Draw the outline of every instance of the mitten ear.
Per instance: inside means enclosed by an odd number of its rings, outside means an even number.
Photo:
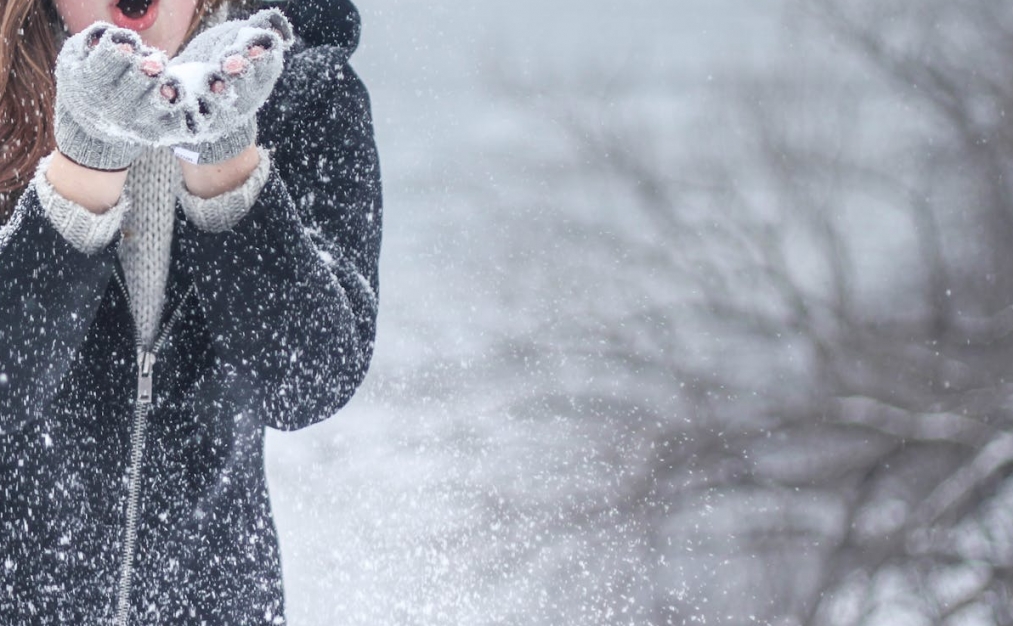
[[[84,47],[84,52],[87,53],[96,48],[105,34],[112,26],[106,23],[101,22],[97,22],[86,29],[82,36]]]
[[[139,51],[143,45],[139,36],[134,32],[127,29],[117,28],[108,31],[102,39],[108,41],[110,45],[131,52]],[[123,46],[130,46],[129,51]]]
[[[294,38],[292,26],[288,19],[276,8],[260,10],[248,19],[249,26],[274,30],[281,39],[283,50],[288,50],[294,42]]]
[[[140,37],[130,30],[119,28],[110,23],[98,21],[94,23],[85,29],[77,36],[80,42],[81,52],[86,56],[101,45],[111,48],[119,46],[128,45],[135,51],[141,49],[142,44]]]

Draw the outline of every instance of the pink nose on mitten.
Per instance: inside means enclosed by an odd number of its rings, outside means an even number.
[[[149,57],[142,62],[140,67],[145,74],[151,77],[158,76],[164,69],[164,64],[157,59]]]
[[[243,72],[249,65],[249,61],[241,55],[233,55],[224,60],[222,67],[224,71],[232,75],[237,75]],[[256,58],[253,54],[253,48],[251,48],[248,54],[249,54],[251,58]],[[261,55],[263,51],[261,48]]]

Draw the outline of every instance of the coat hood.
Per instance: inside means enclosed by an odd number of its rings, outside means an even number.
[[[358,45],[361,28],[359,12],[350,0],[263,0],[262,7],[278,7],[291,21],[298,36],[302,38],[307,47],[331,45],[343,48],[346,58],[354,52]]]

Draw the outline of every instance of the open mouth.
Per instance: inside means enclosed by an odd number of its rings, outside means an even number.
[[[117,26],[138,31],[145,30],[153,25],[157,17],[158,0],[120,0],[112,5],[113,21]]]
[[[120,0],[116,5],[129,19],[140,19],[146,14],[153,3],[153,0]]]

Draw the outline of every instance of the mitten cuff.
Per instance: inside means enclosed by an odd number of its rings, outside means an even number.
[[[124,214],[130,207],[130,198],[125,189],[118,202],[103,214],[96,214],[59,194],[45,176],[53,156],[52,154],[41,159],[33,179],[40,202],[47,218],[58,232],[74,247],[85,254],[92,254],[103,249],[112,242],[119,230]]]
[[[103,170],[120,170],[128,167],[142,150],[142,145],[124,142],[113,142],[108,139],[98,139],[85,133],[66,111],[58,110],[56,121],[55,138],[60,152],[78,164],[94,169]]]
[[[260,158],[259,164],[240,187],[211,198],[204,199],[192,194],[185,188],[185,184],[181,183],[177,193],[186,218],[198,228],[208,232],[222,232],[232,229],[249,211],[258,197],[268,177],[270,169],[270,154],[264,147],[257,147]]]
[[[255,142],[257,134],[256,118],[254,116],[249,123],[232,133],[214,141],[197,144],[183,144],[175,147],[180,148],[185,152],[175,151],[176,155],[192,163],[201,165],[216,163],[230,159],[236,156]]]

